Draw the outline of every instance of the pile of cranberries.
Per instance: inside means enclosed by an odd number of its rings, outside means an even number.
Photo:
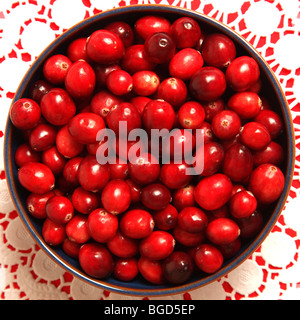
[[[238,56],[235,43],[225,34],[204,32],[193,18],[184,16],[172,21],[157,15],[147,15],[138,19],[131,25],[123,21],[115,21],[91,33],[89,37],[71,40],[65,52],[51,56],[43,64],[42,77],[29,88],[27,96],[16,101],[11,107],[10,118],[23,140],[15,154],[19,182],[28,191],[27,204],[28,213],[43,223],[42,234],[44,241],[51,246],[61,246],[66,254],[78,260],[83,271],[92,277],[101,279],[112,276],[121,281],[131,281],[139,275],[153,284],[182,284],[198,273],[198,277],[214,273],[221,268],[225,260],[237,255],[244,241],[248,241],[262,230],[267,209],[278,199],[284,188],[285,178],[280,168],[284,159],[284,151],[279,142],[284,130],[283,122],[263,93],[263,84],[257,62],[250,56]],[[150,161],[150,152],[141,150],[135,162],[99,164],[96,157],[97,149],[103,141],[96,141],[97,131],[108,128],[114,131],[120,144],[115,152],[120,156],[136,143],[129,140],[127,150],[120,150],[126,137],[119,135],[119,121],[127,122],[128,131],[136,128],[178,130],[173,141],[174,146],[183,145],[187,139],[194,139],[193,134],[184,137],[182,129],[201,129],[204,134],[204,169],[196,175],[186,175],[186,162],[165,164]]]

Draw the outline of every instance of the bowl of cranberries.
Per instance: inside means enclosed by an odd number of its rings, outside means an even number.
[[[24,224],[38,244],[54,261],[79,278],[98,287],[129,295],[168,295],[198,288],[218,279],[234,269],[254,252],[272,229],[284,207],[292,180],[295,152],[292,121],[287,102],[276,78],[269,66],[251,45],[235,32],[222,23],[199,13],[175,7],[154,5],[124,7],[107,11],[86,19],[61,35],[42,52],[25,76],[17,91],[8,116],[5,138],[5,163],[8,185],[15,206]]]

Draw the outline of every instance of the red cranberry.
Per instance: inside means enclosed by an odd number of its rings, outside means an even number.
[[[133,140],[128,140],[127,137],[122,136],[118,136],[117,138],[116,136],[116,143],[112,147],[119,159],[123,161],[123,162],[128,160],[132,163],[136,162],[135,161],[135,158],[141,156],[143,152],[144,153],[146,149],[144,143],[143,145],[143,141],[139,141],[139,139]]]
[[[168,203],[167,207],[161,210],[153,211],[152,214],[155,224],[156,228],[160,229],[165,231],[173,229],[177,224],[178,216],[178,212],[176,208],[172,205]]]
[[[90,112],[83,112],[85,113],[80,113],[73,117],[69,123],[68,128],[69,132],[74,139],[79,143],[83,144],[87,144],[96,142],[97,134],[99,131],[105,128],[105,123],[101,116]]]
[[[108,30],[102,30],[102,29],[93,32],[88,39],[86,47],[88,57],[95,62],[103,64],[110,64],[118,62],[123,57],[124,53],[124,45],[121,39],[117,35],[112,32]]]
[[[125,258],[130,258],[136,256],[138,253],[138,244],[137,240],[128,237],[124,235],[119,231],[121,230],[117,230],[115,236],[107,241],[107,246],[111,252],[112,253],[118,257]]]
[[[163,263],[163,270],[164,276],[168,282],[172,283],[173,284],[182,284],[186,282],[191,276],[193,272],[194,268],[194,266],[193,262],[191,258],[187,253],[180,251],[174,251]]]
[[[42,80],[38,80],[33,83],[33,84],[29,89],[29,98],[30,98],[39,104],[40,104],[42,97],[50,91],[53,87],[51,84],[46,81]]]
[[[221,252],[224,258],[228,259],[234,257],[238,252],[241,248],[242,244],[240,237],[234,241],[228,244],[224,245],[222,245],[218,246],[218,248]]]
[[[199,103],[195,101],[188,101],[183,104],[179,109],[178,114],[178,120],[181,126],[186,129],[198,129],[204,121],[205,117],[205,111],[202,105]]]
[[[60,224],[56,223],[51,220],[47,218],[46,218],[43,223],[42,230],[42,234],[43,238],[47,244],[53,246],[57,246],[62,244],[66,237],[65,225]]]
[[[57,126],[61,126],[66,124],[72,119],[76,112],[76,107],[73,100],[68,93],[64,89],[60,88],[54,88],[48,92],[42,99],[40,105],[42,113],[44,117],[49,123]]]
[[[206,211],[207,217],[208,217],[208,221],[210,222],[216,219],[221,218],[230,218],[230,214],[227,203],[219,208],[214,210]]]
[[[72,195],[71,200],[75,210],[82,214],[89,214],[97,208],[99,207],[100,203],[100,198],[97,194],[90,191],[86,191],[81,187],[77,187],[74,191]]]
[[[164,164],[161,168],[160,176],[161,182],[171,189],[177,189],[182,188],[187,185],[191,182],[192,176],[187,173],[188,167],[186,164],[181,164],[171,163],[169,164]]]
[[[192,48],[186,48],[177,52],[171,60],[169,64],[169,72],[172,77],[175,77],[185,81],[189,80],[194,74],[202,68],[204,62],[202,56],[199,51]]]
[[[50,168],[54,175],[57,176],[62,173],[63,170],[67,160],[64,156],[59,153],[55,145],[52,147],[42,152],[41,158],[41,162]]]
[[[132,209],[123,214],[120,221],[120,231],[126,236],[133,239],[140,239],[144,238],[148,236],[153,232],[154,226],[154,221],[152,215],[148,212],[144,210],[140,209]]]
[[[77,156],[80,155],[84,148],[84,145],[78,142],[73,138],[69,132],[68,127],[68,125],[64,125],[57,133],[56,138],[56,145],[58,150],[61,154],[67,158],[72,158]]]
[[[131,103],[137,108],[141,115],[142,115],[145,107],[152,99],[148,97],[144,96],[136,96],[130,99],[130,103]]]
[[[43,74],[46,80],[52,84],[57,85],[61,85],[65,82],[65,78],[72,64],[72,62],[67,56],[60,54],[56,54],[58,55],[54,55],[47,59],[43,66]]]
[[[93,69],[87,62],[83,60],[78,61],[73,63],[69,69],[65,79],[65,86],[68,92],[72,97],[76,98],[80,98],[89,97],[93,92],[95,88],[96,82],[96,78],[95,73]]]
[[[75,259],[78,259],[80,247],[81,247],[81,244],[75,242],[70,240],[71,239],[65,238],[62,244],[62,248],[65,253],[69,256]]]
[[[175,239],[177,242],[178,243],[186,247],[194,247],[202,243],[205,239],[205,232],[201,232],[195,233],[189,232],[181,228],[177,225],[173,230],[173,235]]]
[[[224,93],[226,89],[226,82],[224,73],[220,70],[214,67],[207,66],[201,69],[192,76],[189,87],[191,93],[197,100],[212,101],[219,99]]]
[[[277,138],[282,134],[284,126],[282,120],[279,115],[275,112],[271,110],[261,110],[254,119],[254,121],[259,123],[265,126],[269,132],[272,139],[276,139]]]
[[[132,45],[134,40],[134,34],[133,30],[129,24],[123,21],[117,21],[109,23],[105,27],[105,29],[110,31],[116,34],[122,41],[125,48],[126,48]]]
[[[230,139],[234,137],[240,132],[241,128],[241,122],[240,118],[236,112],[229,110],[223,110],[214,116],[211,123],[211,127],[214,133],[218,138],[227,140]]]
[[[96,241],[100,243],[105,243],[114,237],[118,229],[118,225],[119,225],[117,217],[114,215],[101,208],[97,208],[88,215],[87,226],[88,231],[91,237]]]
[[[207,227],[206,231],[206,235],[209,240],[213,243],[217,245],[225,245],[230,243],[236,240],[240,234],[240,230],[238,225],[232,219],[226,218],[219,218],[210,222]]]
[[[202,103],[202,105],[205,111],[205,121],[211,123],[212,119],[220,112],[224,110],[226,107],[224,100],[221,98],[214,101],[207,101]]]
[[[132,281],[138,274],[138,262],[136,258],[119,258],[115,261],[113,274],[115,278],[116,278],[123,281]]]
[[[271,141],[271,137],[269,132],[266,127],[258,122],[252,121],[254,122],[249,122],[244,125],[241,132],[241,142],[246,146],[252,150],[260,150],[265,148]]]
[[[235,59],[236,55],[236,48],[234,42],[227,36],[223,34],[219,33],[212,33],[214,34],[207,35],[204,40],[202,45],[201,52],[204,60],[207,65],[213,66],[219,68],[224,68],[228,67],[231,62]]]
[[[42,194],[46,193],[50,191],[54,188],[55,182],[55,178],[51,170],[45,165],[41,163],[37,162],[28,162],[23,165],[18,171],[18,177],[19,181],[24,188],[33,193]]]
[[[142,187],[131,179],[127,179],[126,181],[130,188],[131,194],[131,201],[132,203],[136,203],[140,202],[141,193],[142,189]]]
[[[48,216],[46,216],[46,211],[45,207],[48,200],[56,194],[52,191],[50,191],[44,194],[38,194],[32,193],[27,197],[26,202],[26,206],[30,214],[34,217],[38,219],[44,219]]]
[[[75,186],[76,186],[79,184],[78,177],[78,169],[83,157],[75,157],[69,160],[68,160],[64,167],[63,172],[63,176],[67,182],[68,181],[71,184]]]
[[[46,214],[49,219],[58,224],[65,224],[72,219],[72,218],[74,214],[74,209],[72,203],[67,197],[55,195],[48,200],[46,206]]]
[[[38,152],[46,150],[51,147],[55,144],[57,131],[56,131],[55,127],[46,123],[42,123],[38,125],[31,131],[31,132],[29,136],[29,143],[31,147],[33,150]]]
[[[160,83],[160,80],[157,74],[152,71],[148,70],[143,70],[145,71],[139,71],[134,74],[132,78],[133,80],[133,90],[136,95],[141,96],[150,96],[154,94],[157,90],[158,87]]]
[[[194,259],[197,266],[200,270],[206,273],[211,274],[215,273],[217,271],[222,267],[224,259],[222,254],[221,251],[214,246],[210,244],[203,244],[199,245],[196,251]]]
[[[116,158],[116,163],[109,163],[110,171],[110,176],[111,180],[115,179],[119,179],[124,180],[129,177],[128,167],[128,163],[122,163],[119,158]]]
[[[245,190],[238,192],[231,198],[229,202],[230,212],[233,217],[238,218],[245,218],[249,216],[256,210],[257,206],[257,201],[253,194],[249,191]]]
[[[41,157],[39,152],[33,150],[29,144],[28,143],[24,143],[19,146],[18,147],[15,153],[14,159],[17,166],[20,167],[24,164],[28,162],[39,162]]]
[[[150,282],[151,283],[160,285],[165,283],[165,279],[163,274],[162,261],[155,260],[149,259],[145,257],[140,257],[138,261],[138,267],[139,271],[143,278]]]
[[[79,255],[79,261],[80,265],[84,272],[93,277],[103,279],[101,278],[105,278],[111,274],[113,269],[113,264],[114,264],[112,256],[105,246],[101,244],[95,243],[86,243],[80,248]]]
[[[87,38],[83,37],[82,37],[72,41],[69,45],[67,49],[67,55],[69,59],[73,62],[75,62],[79,60],[84,60],[89,63],[89,59],[86,52],[86,46]]]
[[[115,70],[111,72],[110,72],[106,79],[106,85],[109,90],[114,94],[118,96],[122,96],[127,94],[132,91],[133,87],[133,79],[129,73],[123,70]]]
[[[86,156],[81,162],[78,169],[78,180],[80,184],[85,190],[90,191],[96,192],[102,190],[109,180],[110,176],[109,168],[108,164],[104,165],[100,165],[97,160],[94,156]]]
[[[267,163],[272,164],[276,166],[280,166],[283,162],[284,160],[284,150],[282,146],[276,142],[275,141],[271,141],[269,145],[265,148],[264,149],[252,152],[253,158],[253,163],[255,167],[256,167],[262,164]]]
[[[174,39],[176,43],[177,48],[181,49],[184,48],[192,47],[196,46],[196,45],[199,40],[201,35],[201,31],[200,27],[197,22],[193,19],[189,17],[181,17],[174,21],[171,26],[171,34]]]
[[[108,65],[97,64],[93,67],[95,72],[96,80],[96,87],[101,90],[105,89],[106,84],[106,80],[109,74],[113,71],[117,70],[121,70],[121,68],[119,64],[117,63]],[[100,92],[98,92],[94,95],[96,95]]]
[[[277,200],[283,191],[285,182],[285,178],[281,170],[277,167],[271,164],[262,164],[252,171],[249,181],[248,188],[254,195],[258,202],[264,204],[268,204],[272,203]]]
[[[141,202],[148,208],[152,210],[161,210],[167,207],[171,200],[171,194],[168,188],[162,184],[158,183],[154,183],[146,186],[142,189],[141,196]]]
[[[199,206],[206,210],[214,210],[219,208],[229,201],[232,191],[232,183],[228,177],[224,174],[221,173],[217,173],[211,176],[206,177],[199,182],[195,189],[195,199]]]
[[[217,140],[216,139],[216,137],[213,132],[211,128],[211,124],[208,122],[204,121],[200,126],[198,129],[202,130],[204,137],[203,135],[204,140],[203,142],[205,143],[213,141]]]
[[[252,58],[248,56],[241,56],[234,59],[228,67],[226,71],[226,80],[229,87],[238,92],[245,91],[255,84],[258,79],[259,79],[260,75],[260,70],[258,65],[256,61]]]
[[[249,217],[238,219],[236,219],[236,223],[239,225],[241,238],[246,239],[247,239],[251,238],[255,236],[261,231],[263,226],[264,220],[262,213],[260,211],[256,210],[256,211],[249,216]]]
[[[204,231],[207,225],[208,221],[208,219],[205,213],[200,209],[196,207],[186,207],[180,211],[178,217],[178,226],[182,229],[188,232],[192,233],[196,233]]]
[[[41,117],[41,110],[39,105],[33,100],[27,98],[24,98],[17,100],[12,106],[10,110],[10,118],[12,122],[15,127],[22,130],[26,130],[34,128],[39,122]]]
[[[108,182],[102,191],[101,199],[103,207],[109,212],[115,215],[117,215],[127,210],[131,202],[131,191],[129,185],[123,180],[115,179],[117,180],[112,180]]]
[[[184,208],[186,207],[195,206],[196,204],[194,196],[194,189],[195,189],[194,185],[189,184],[189,185],[186,186],[182,188],[180,188],[174,191],[172,198],[172,203],[177,210],[180,211]]]

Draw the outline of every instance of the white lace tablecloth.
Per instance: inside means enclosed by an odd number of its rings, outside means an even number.
[[[293,185],[285,208],[271,233],[253,255],[232,272],[214,283],[193,291],[165,298],[186,300],[217,299],[221,300],[258,299],[287,300],[300,298],[300,259],[299,255],[300,237],[300,183],[299,179],[300,165],[299,149],[300,137],[300,2],[296,0],[236,0],[232,1],[216,0],[150,0],[146,1],[136,0],[21,0],[0,0],[0,143],[3,144],[3,138],[7,116],[11,101],[21,79],[39,53],[57,36],[76,23],[96,13],[115,7],[138,4],[164,4],[189,8],[218,19],[234,29],[252,43],[271,66],[282,86],[288,100],[294,121],[296,134],[296,165]],[[56,264],[37,246],[25,229],[13,206],[6,184],[2,154],[0,160],[0,299],[20,300],[51,299],[99,300],[142,299],[148,297],[134,297],[124,296],[94,287],[76,278]],[[161,299],[150,296],[149,299]]]

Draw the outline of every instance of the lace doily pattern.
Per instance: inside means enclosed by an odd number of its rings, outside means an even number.
[[[60,0],[6,0],[0,2],[0,103],[1,107],[0,126],[0,150],[3,150],[3,136],[8,112],[12,99],[23,76],[35,59],[49,43],[64,31],[78,22],[99,12],[116,7],[139,4],[160,4],[183,7],[203,13],[224,23],[239,33],[254,46],[269,64],[280,82],[285,93],[291,110],[294,123],[297,149],[295,171],[291,190],[284,209],[278,221],[270,234],[256,251],[235,270],[218,280],[202,288],[165,298],[185,300],[217,300],[262,299],[283,300],[300,299],[300,260],[299,256],[300,236],[300,217],[298,212],[300,205],[300,62],[296,48],[300,43],[300,2],[296,0],[237,0],[233,1],[213,0],[113,0],[109,1],[91,0],[74,0],[70,1]],[[11,201],[6,182],[2,154],[0,161],[0,299],[31,300],[67,299],[84,300],[161,299],[153,297],[136,297],[124,296],[97,288],[76,278],[51,260],[35,243],[23,225]]]

